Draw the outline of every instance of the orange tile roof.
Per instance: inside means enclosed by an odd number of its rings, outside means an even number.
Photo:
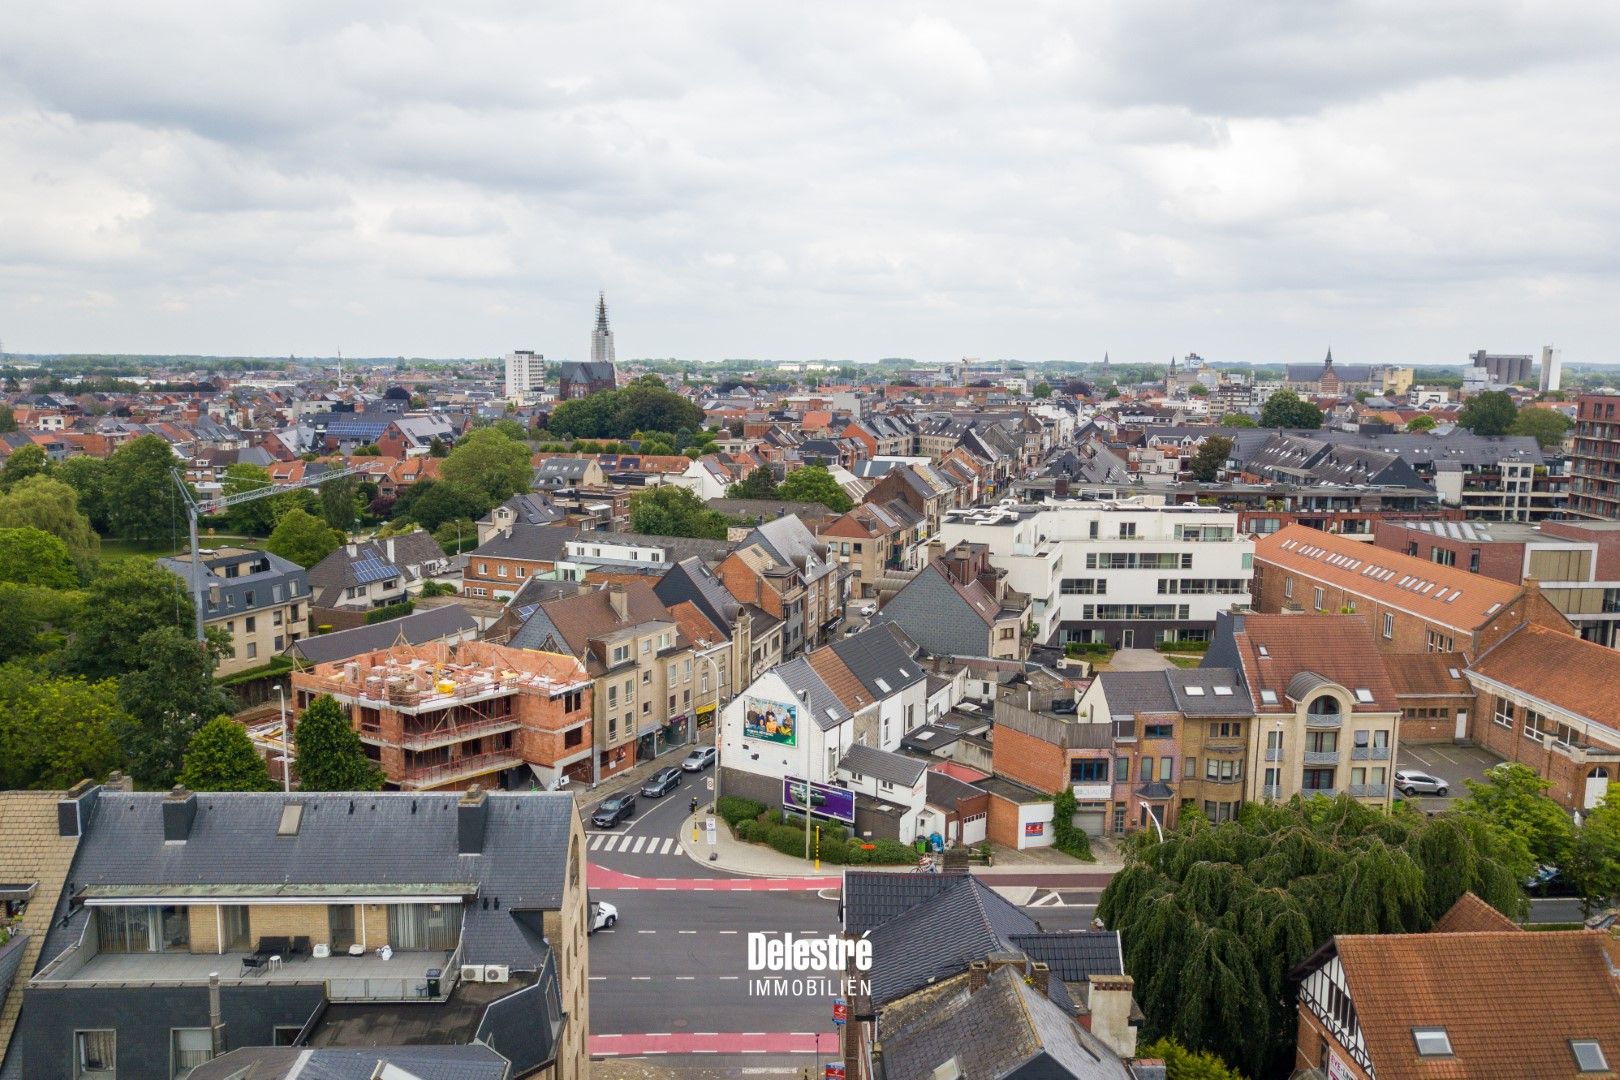
[[[806,654],[806,659],[822,680],[837,696],[842,704],[852,712],[856,712],[872,703],[872,698],[861,681],[847,666],[831,647],[824,647]]]
[[[1334,943],[1347,980],[1365,1044],[1379,1080],[1521,1080],[1532,1077],[1571,1077],[1577,1075],[1570,1039],[1597,1040],[1611,1067],[1620,1062],[1620,980],[1610,973],[1597,931],[1527,933],[1516,931],[1338,936]],[[1418,1057],[1411,1030],[1430,1026],[1445,1028],[1453,1051],[1452,1057]]]
[[[1244,614],[1243,627],[1236,639],[1246,678],[1260,713],[1293,712],[1288,696],[1289,683],[1301,672],[1313,672],[1353,692],[1363,688],[1371,693],[1374,702],[1357,705],[1369,711],[1393,712],[1399,710],[1395,688],[1390,678],[1383,653],[1376,647],[1371,619],[1360,615],[1312,615]],[[1266,703],[1261,697],[1260,690],[1275,691],[1276,704]]]
[[[1524,932],[1520,926],[1471,892],[1467,892],[1431,927],[1431,932],[1442,933],[1510,931]]]
[[[1443,653],[1423,653],[1419,654],[1387,654],[1384,659],[1397,695],[1473,696],[1473,691],[1463,672],[1465,661],[1460,655]]]
[[[690,601],[680,601],[669,608],[681,632],[687,640],[702,648],[727,640],[727,635]]]
[[[1464,633],[1471,633],[1520,596],[1522,587],[1295,524],[1255,541],[1255,562],[1269,564]]]
[[[1620,698],[1615,691],[1620,685],[1620,652],[1532,623],[1518,628],[1469,666],[1471,671],[1535,697],[1575,715],[1620,729]]]

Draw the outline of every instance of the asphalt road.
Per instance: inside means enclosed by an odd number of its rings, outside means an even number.
[[[1409,745],[1403,744],[1397,749],[1397,768],[1422,772],[1445,780],[1448,786],[1447,796],[1417,795],[1411,799],[1422,811],[1436,813],[1449,809],[1457,800],[1469,796],[1465,780],[1482,780],[1486,770],[1502,760],[1483,748],[1459,746],[1452,744]]]
[[[682,773],[682,783],[668,794],[658,798],[649,798],[638,793],[636,816],[609,829],[599,829],[589,823],[590,814],[596,807],[595,801],[586,805],[587,860],[613,870],[645,877],[717,877],[726,875],[694,863],[681,850],[680,837],[681,826],[689,816],[691,800],[695,795],[704,806],[713,798],[705,783],[713,774],[713,767],[701,773]]]

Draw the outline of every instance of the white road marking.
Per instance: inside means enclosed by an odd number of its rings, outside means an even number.
[[[1403,747],[1407,755],[1415,759],[1426,768],[1431,767],[1429,761],[1418,752],[1409,747]]]
[[[658,931],[647,929],[642,929],[637,931],[639,935],[640,934],[654,934]]]
[[[1432,752],[1445,760],[1455,764],[1459,764],[1459,760],[1438,747],[1431,747]]]
[[[643,836],[636,836],[630,849],[631,853],[639,853],[646,842],[647,838]]]
[[[600,834],[596,834],[591,840],[589,846],[589,850],[596,850],[602,847],[604,837]]]
[[[589,977],[589,981],[605,981],[607,977],[601,976],[593,976]]]
[[[677,932],[682,935],[693,935],[698,932],[694,930],[681,930]]]
[[[740,933],[740,931],[734,930],[722,930],[718,932],[723,935],[735,935]]]
[[[608,852],[615,850],[621,837],[616,834],[606,837],[601,850]]]

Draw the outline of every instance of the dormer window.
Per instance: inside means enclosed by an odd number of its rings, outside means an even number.
[[[1413,1036],[1417,1052],[1420,1057],[1447,1057],[1454,1055],[1446,1030],[1442,1027],[1413,1028]]]
[[[1308,708],[1309,715],[1328,716],[1335,716],[1340,714],[1340,705],[1337,699],[1330,695],[1322,695],[1311,702]]]

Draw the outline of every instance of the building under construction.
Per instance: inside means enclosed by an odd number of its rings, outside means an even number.
[[[589,782],[592,741],[592,683],[583,665],[571,655],[502,647],[477,641],[453,644],[398,645],[293,673],[292,682],[300,714],[320,694],[330,694],[347,709],[369,757],[382,767],[389,787],[401,790],[461,790],[475,783],[487,788],[556,787],[562,775]]]

